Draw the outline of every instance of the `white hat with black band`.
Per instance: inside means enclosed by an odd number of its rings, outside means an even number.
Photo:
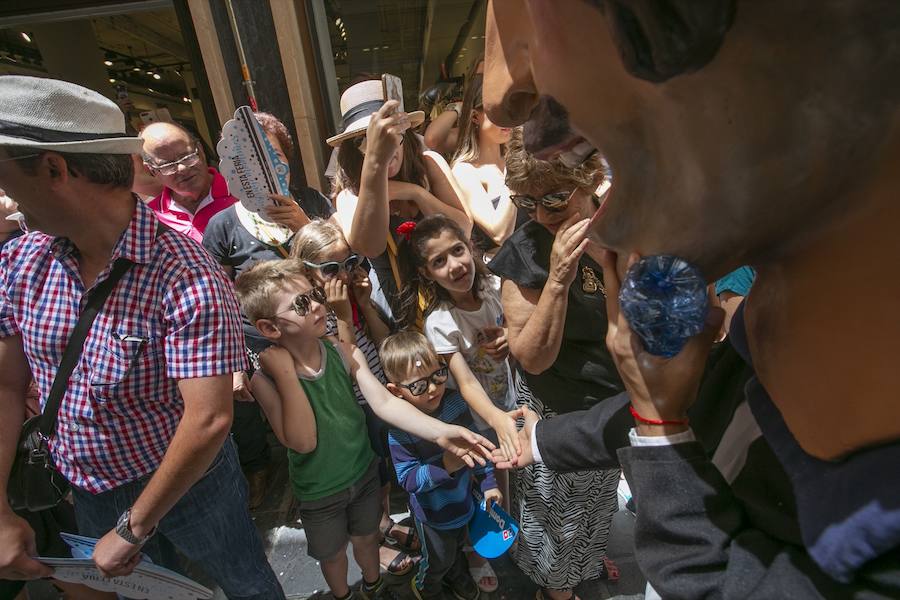
[[[0,77],[0,146],[14,146],[73,153],[118,154],[135,154],[141,151],[143,140],[126,134],[124,114],[114,102],[94,91],[68,82],[46,78],[4,75]]]
[[[325,140],[331,146],[337,147],[345,140],[360,136],[365,134],[373,113],[377,112],[385,103],[383,85],[380,79],[363,81],[349,87],[342,95],[340,101],[340,107],[342,114],[342,122],[344,127],[342,132]],[[408,112],[409,119],[413,128],[421,124],[425,118],[425,113],[421,111]]]

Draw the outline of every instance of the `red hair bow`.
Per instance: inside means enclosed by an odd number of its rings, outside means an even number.
[[[402,223],[396,227],[395,231],[397,235],[403,237],[406,241],[410,241],[411,234],[415,229],[417,225],[415,221],[407,221]]]

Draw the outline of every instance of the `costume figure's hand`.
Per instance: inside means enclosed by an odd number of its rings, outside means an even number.
[[[679,354],[671,358],[658,357],[647,352],[637,335],[632,332],[620,308],[619,299],[620,280],[616,268],[616,254],[607,250],[602,257],[604,283],[607,290],[607,310],[608,326],[606,342],[635,409],[642,417],[655,420],[684,420],[688,409],[695,401],[710,349],[724,319],[724,311],[717,307],[710,307],[704,331],[690,339]],[[663,435],[685,430],[687,426],[650,426],[637,423],[637,431],[643,435]],[[630,255],[628,267],[639,259],[638,255]]]
[[[240,371],[233,373],[233,396],[235,401],[246,402],[254,402],[255,400],[250,390],[250,382],[246,372]]]
[[[303,210],[293,198],[286,196],[274,194],[270,194],[269,196],[277,205],[266,207],[265,212],[269,220],[278,224],[285,226],[295,233],[311,221]]]
[[[520,410],[524,419],[524,426],[518,431],[518,439],[521,450],[518,456],[511,459],[503,454],[501,450],[494,450],[492,454],[492,459],[494,463],[494,467],[498,469],[512,469],[525,467],[534,463],[534,457],[532,453],[531,437],[536,422],[540,420],[540,416],[528,407],[521,407]]]
[[[345,323],[352,324],[352,311],[347,284],[340,277],[333,277],[325,282],[324,288],[325,290],[328,306],[334,311],[337,318]]]
[[[585,251],[589,242],[587,236],[590,219],[581,219],[579,215],[573,213],[558,229],[552,246],[550,259],[548,280],[568,289],[576,276],[580,257]]]
[[[92,559],[103,576],[108,577],[124,576],[130,574],[141,560],[140,550],[142,546],[131,544],[112,530],[102,537],[97,543],[94,549]]]
[[[402,136],[411,125],[407,112],[398,112],[399,102],[395,100],[389,100],[380,109],[373,114],[366,133],[366,157],[377,161],[378,166],[386,167],[397,149],[401,144]]]
[[[495,448],[494,444],[482,436],[464,427],[456,425],[442,424],[442,428],[434,441],[443,449],[452,453],[464,461],[468,467],[473,467],[477,464],[483,467],[491,457],[491,451]]]
[[[0,579],[17,580],[27,580],[50,577],[54,570],[31,557],[37,556],[35,537],[35,533],[26,521],[17,515],[8,508],[0,509]],[[5,499],[0,502],[5,503]]]

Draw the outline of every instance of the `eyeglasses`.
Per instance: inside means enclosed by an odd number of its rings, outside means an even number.
[[[554,212],[560,212],[566,209],[573,193],[572,191],[565,191],[546,194],[539,198],[523,194],[511,194],[510,199],[515,206],[529,212],[536,211],[538,204],[544,207],[547,211]]]
[[[324,289],[320,287],[315,287],[309,292],[296,295],[292,300],[290,309],[277,313],[273,316],[277,316],[292,311],[298,316],[303,317],[309,313],[313,301],[319,304],[324,304],[326,300],[326,295]]]
[[[397,386],[408,390],[414,396],[419,396],[425,393],[429,386],[429,381],[437,386],[447,382],[449,371],[448,365],[444,364],[428,376],[417,380],[407,384],[398,383]]]
[[[360,265],[361,261],[357,254],[352,254],[341,262],[335,261],[330,261],[322,263],[314,263],[310,261],[303,260],[304,265],[310,268],[319,270],[325,279],[331,279],[336,277],[343,271],[349,274]]]
[[[199,150],[196,150],[175,161],[158,165],[146,163],[148,167],[162,175],[174,175],[177,171],[180,164],[186,167],[193,167],[200,161]]]

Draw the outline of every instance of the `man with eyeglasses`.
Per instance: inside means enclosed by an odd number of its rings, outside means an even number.
[[[182,127],[173,123],[157,122],[144,129],[140,136],[144,141],[142,155],[145,165],[156,179],[165,186],[161,194],[151,200],[148,205],[154,211],[161,222],[200,243],[206,226],[214,215],[234,204],[237,200],[229,193],[226,180],[213,167],[207,167],[202,149],[194,137]]]

